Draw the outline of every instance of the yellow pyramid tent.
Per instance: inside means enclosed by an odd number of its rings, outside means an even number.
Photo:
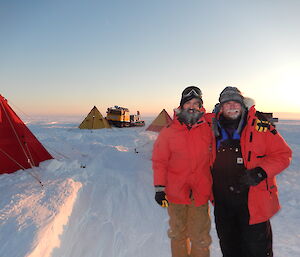
[[[107,128],[111,128],[110,124],[108,122],[102,115],[98,109],[94,106],[87,116],[79,126],[80,129],[98,129]]]
[[[154,120],[147,128],[146,130],[149,131],[159,132],[160,131],[166,126],[170,124],[172,121],[171,117],[169,115],[164,108],[160,113]]]

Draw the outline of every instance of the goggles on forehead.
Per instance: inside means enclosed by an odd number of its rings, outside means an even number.
[[[192,89],[186,93],[183,92],[182,97],[195,96],[200,97],[200,99],[202,95],[200,91],[200,95],[195,89]]]

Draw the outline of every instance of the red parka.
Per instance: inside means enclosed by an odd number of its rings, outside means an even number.
[[[180,123],[174,114],[174,119],[170,126],[163,129],[160,133],[154,145],[152,158],[154,175],[154,185],[159,185],[164,186],[168,201],[178,204],[191,204],[191,193],[195,201],[195,205],[198,206],[205,204],[210,198],[212,194],[212,179],[210,169],[210,164],[212,161],[212,151],[213,137],[211,129],[203,116],[192,128],[188,129],[186,125]]]
[[[248,112],[247,123],[242,132],[240,141],[242,154],[245,167],[248,169],[259,167],[263,168],[267,175],[267,179],[264,180],[256,186],[250,186],[248,197],[248,207],[250,215],[249,224],[255,224],[264,222],[271,218],[280,208],[276,181],[275,176],[281,172],[289,166],[291,160],[292,152],[291,150],[285,141],[272,125],[258,118],[254,106],[252,106]],[[214,156],[216,154],[214,150]]]

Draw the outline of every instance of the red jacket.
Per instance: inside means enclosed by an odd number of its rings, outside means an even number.
[[[212,132],[208,124],[203,117],[189,130],[186,125],[182,124],[178,121],[175,115],[173,121],[170,126],[163,129],[160,133],[154,145],[152,158],[154,175],[154,185],[160,185],[166,187],[165,191],[167,196],[168,201],[178,204],[191,204],[190,196],[192,192],[196,206],[204,204],[210,199],[212,192],[212,179],[210,169],[210,164],[212,160],[212,147],[213,139]]]
[[[277,187],[275,176],[289,166],[291,160],[292,152],[288,145],[272,125],[264,129],[263,128],[259,129],[260,120],[256,115],[256,111],[253,105],[248,112],[247,123],[242,132],[240,141],[244,164],[247,169],[251,169],[257,167],[263,168],[267,174],[267,179],[264,180],[256,186],[251,186],[249,191],[248,200],[248,207],[250,215],[250,224],[256,224],[269,220],[280,208]],[[216,154],[214,150],[214,156]]]

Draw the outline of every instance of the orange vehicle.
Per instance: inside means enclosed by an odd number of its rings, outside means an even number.
[[[122,127],[141,126],[145,126],[145,121],[141,120],[139,111],[138,110],[136,115],[130,115],[130,112],[128,108],[127,108],[116,106],[107,109],[107,114],[106,118],[109,123],[117,127]]]

